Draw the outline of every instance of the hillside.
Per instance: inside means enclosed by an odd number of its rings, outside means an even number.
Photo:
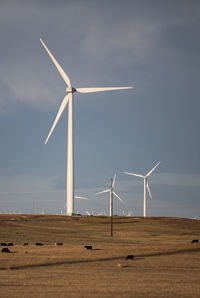
[[[110,217],[82,217],[78,216],[74,217],[47,215],[10,215],[2,214],[0,218],[0,242],[13,242],[14,246],[9,247],[11,253],[1,253],[0,258],[0,285],[2,298],[15,297],[78,297],[179,297],[200,297],[200,246],[191,243],[192,239],[200,239],[200,221],[190,219],[149,217],[145,218],[135,217],[114,217],[114,237],[110,237]],[[85,250],[84,245],[92,245],[93,250]],[[126,260],[126,255],[132,255],[134,260]],[[63,242],[63,246],[55,246],[54,242]],[[36,246],[34,242],[42,242],[44,246]],[[30,244],[24,247],[25,242]]]
[[[200,221],[196,220],[179,218],[172,218],[150,217],[145,218],[141,217],[114,217],[114,238],[110,237],[110,217],[90,216],[76,216],[72,217],[53,215],[8,215],[4,214],[0,216],[0,236],[1,242],[5,241],[20,244],[27,241],[34,244],[37,241],[42,241],[46,244],[50,244],[61,241],[67,244],[76,244],[85,241],[89,241],[107,243],[108,241],[111,243],[116,240],[120,244],[126,243],[133,244],[137,241],[151,241],[158,240],[163,241],[176,239],[176,241],[189,241],[200,234]]]

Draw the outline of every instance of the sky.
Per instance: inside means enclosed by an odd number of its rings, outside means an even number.
[[[65,207],[67,140],[67,109],[63,114],[48,143],[43,145],[65,94],[66,86],[40,42],[41,37],[69,77],[74,87],[130,86],[134,89],[90,94],[74,94],[74,119],[75,195],[89,197],[89,200],[75,200],[75,211],[85,215],[87,211],[94,214],[109,213],[109,194],[96,195],[95,193],[109,187],[111,178],[116,174],[115,192],[123,199],[124,203],[114,199],[114,214],[122,215],[132,211],[132,216],[143,216],[143,181],[139,178],[122,174],[126,171],[145,175],[160,160],[160,165],[148,179],[153,198],[147,200],[147,216],[162,216],[200,218],[200,154],[199,121],[200,102],[199,97],[200,75],[200,2],[193,0],[189,1],[127,0],[123,1],[113,0],[108,1],[76,0],[39,1],[9,0],[0,2],[0,109],[0,213],[42,213],[59,214],[66,212]]]

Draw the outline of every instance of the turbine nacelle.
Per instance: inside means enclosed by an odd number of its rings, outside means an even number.
[[[71,87],[67,87],[66,90],[67,93],[73,93],[77,91],[75,88]]]

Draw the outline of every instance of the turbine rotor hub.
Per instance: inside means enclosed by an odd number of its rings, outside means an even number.
[[[76,89],[73,87],[67,87],[66,89],[67,93],[72,93],[76,92]]]

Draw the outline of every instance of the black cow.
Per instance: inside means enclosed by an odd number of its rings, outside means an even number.
[[[4,248],[2,248],[1,252],[4,253],[10,253],[10,250],[6,247]]]
[[[199,241],[198,239],[195,239],[190,242],[194,243],[197,247],[197,245]]]
[[[7,243],[1,243],[1,246],[7,246]]]
[[[28,246],[28,242],[26,242],[25,241],[24,246]]]
[[[134,255],[127,255],[126,260],[133,260],[134,259]]]
[[[88,250],[92,250],[92,246],[87,246],[89,245],[85,246],[84,247]]]
[[[43,246],[45,244],[38,242],[36,242],[36,246]]]
[[[7,246],[14,246],[14,244],[10,242],[10,243],[7,244]]]

